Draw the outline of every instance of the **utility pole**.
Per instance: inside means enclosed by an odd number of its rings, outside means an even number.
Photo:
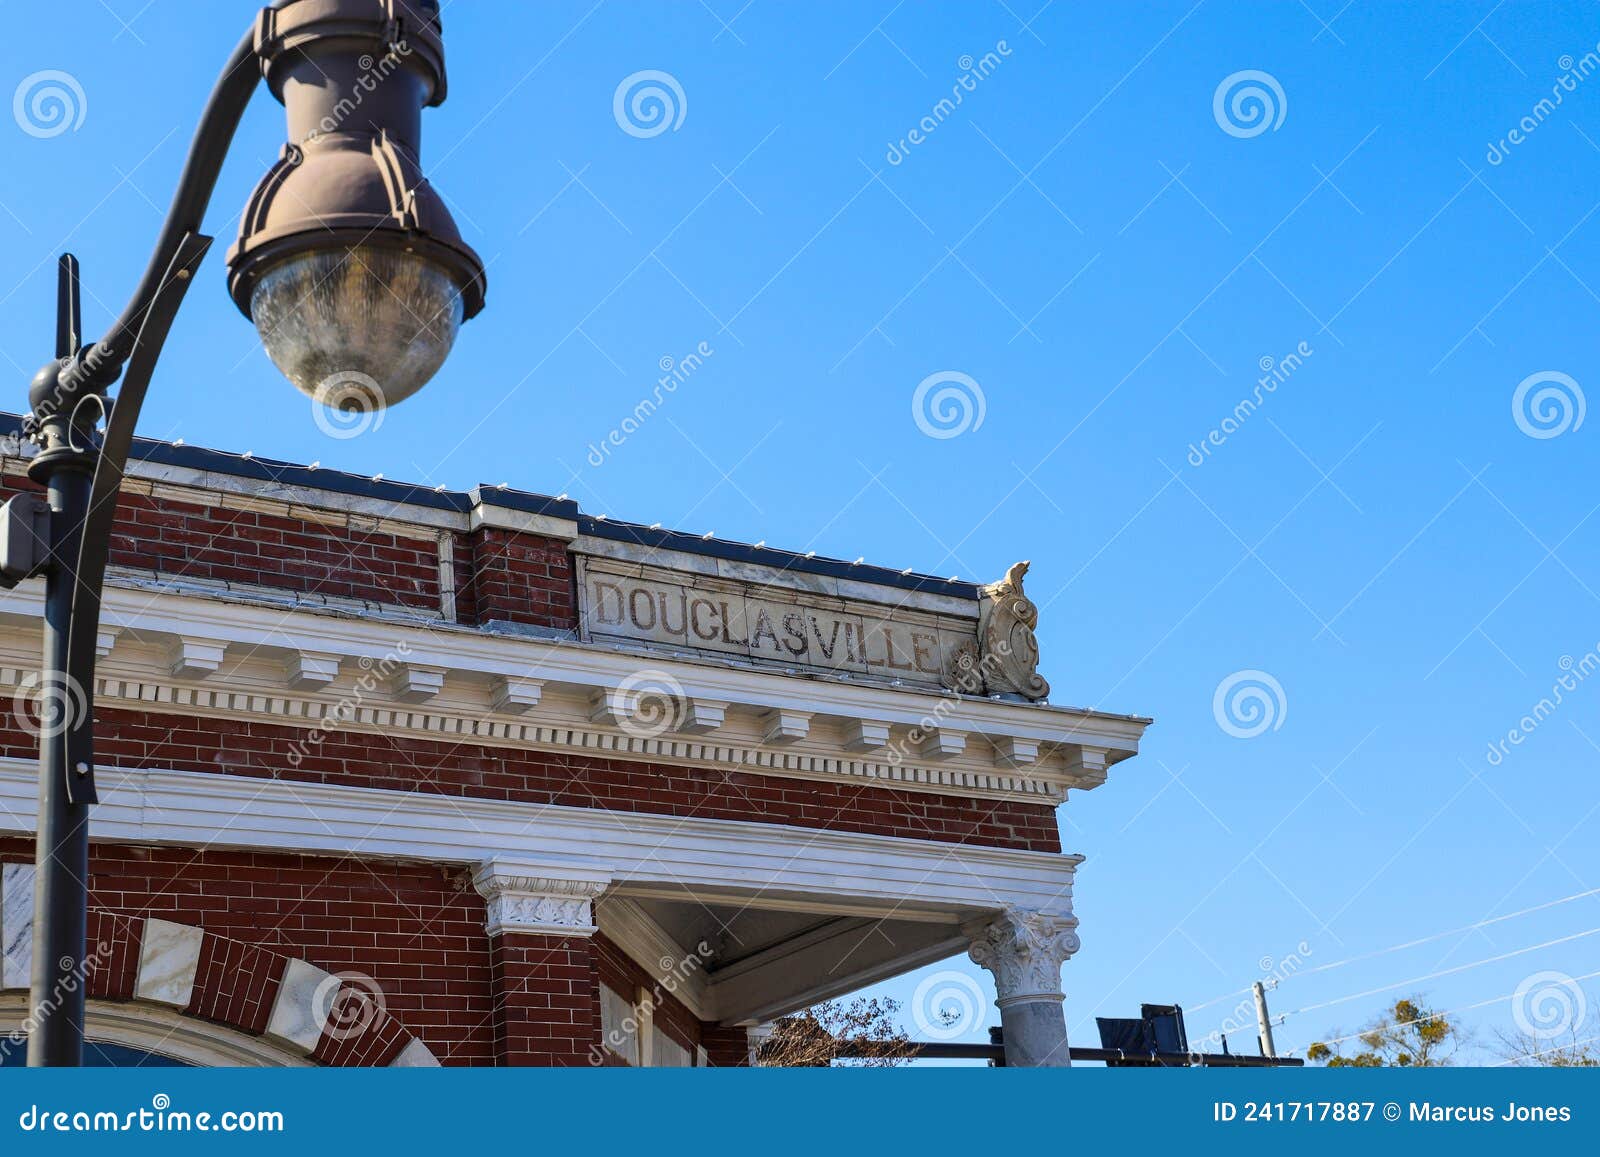
[[[1266,999],[1264,983],[1258,981],[1253,984],[1253,991],[1258,1023],[1258,1038],[1262,1055],[1266,1057],[1277,1057]]]

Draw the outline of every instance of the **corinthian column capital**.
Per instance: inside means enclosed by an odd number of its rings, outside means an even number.
[[[993,918],[973,922],[964,928],[970,938],[969,957],[994,975],[998,1005],[1002,1010],[1011,1004],[1063,1000],[1060,972],[1062,964],[1080,947],[1076,918],[1068,914],[1052,914],[1009,907]]]

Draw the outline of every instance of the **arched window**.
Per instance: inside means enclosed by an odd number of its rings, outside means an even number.
[[[86,1067],[245,1067],[306,1066],[311,1062],[258,1037],[158,1007],[128,1002],[90,1000],[87,1010],[85,1060]],[[26,1060],[26,1039],[20,1030],[27,1015],[24,995],[7,993],[0,1001],[0,1068],[22,1067]]]
[[[84,1066],[94,1068],[120,1068],[193,1067],[189,1062],[154,1052],[111,1043],[92,1041],[85,1041]],[[26,1058],[26,1038],[14,1035],[0,1042],[0,1068],[24,1067]]]

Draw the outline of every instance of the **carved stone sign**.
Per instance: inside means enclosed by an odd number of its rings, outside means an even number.
[[[933,688],[941,687],[957,651],[977,645],[979,605],[973,602],[970,616],[830,596],[810,591],[587,556],[582,565],[581,625],[586,640],[622,640],[658,645],[665,650],[738,658],[781,667],[875,676]]]
[[[1050,686],[1038,673],[1037,608],[1022,592],[1029,563],[1016,563],[1002,580],[982,588],[982,598],[969,604],[947,598],[923,598],[909,593],[898,603],[843,598],[804,588],[807,576],[797,576],[794,587],[596,556],[579,558],[580,626],[584,640],[629,642],[655,646],[665,651],[740,659],[783,668],[869,676],[962,693],[1043,700]]]

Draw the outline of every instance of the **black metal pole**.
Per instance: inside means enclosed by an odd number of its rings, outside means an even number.
[[[43,663],[36,707],[40,741],[40,765],[35,888],[35,917],[30,1000],[32,1023],[28,1039],[29,1066],[81,1066],[88,966],[86,947],[90,790],[75,790],[71,777],[92,766],[93,666],[75,670],[70,647],[81,540],[88,513],[95,460],[94,424],[102,409],[98,395],[86,407],[60,388],[59,371],[47,368],[35,382],[34,411],[44,449],[30,466],[30,476],[45,487],[51,513],[43,631]],[[65,254],[58,269],[56,368],[78,352],[82,325],[77,259]]]
[[[68,647],[79,538],[88,508],[93,458],[66,451],[41,469],[51,510],[53,560],[46,577],[42,682],[38,710],[41,729],[39,815],[37,834],[35,898],[36,916],[30,999],[33,1021],[28,1039],[28,1064],[33,1067],[77,1066],[82,1064],[84,1014],[88,976],[86,940],[90,803],[81,794],[74,800],[68,779],[78,767],[92,767],[92,670],[87,687],[74,678],[68,669]]]

